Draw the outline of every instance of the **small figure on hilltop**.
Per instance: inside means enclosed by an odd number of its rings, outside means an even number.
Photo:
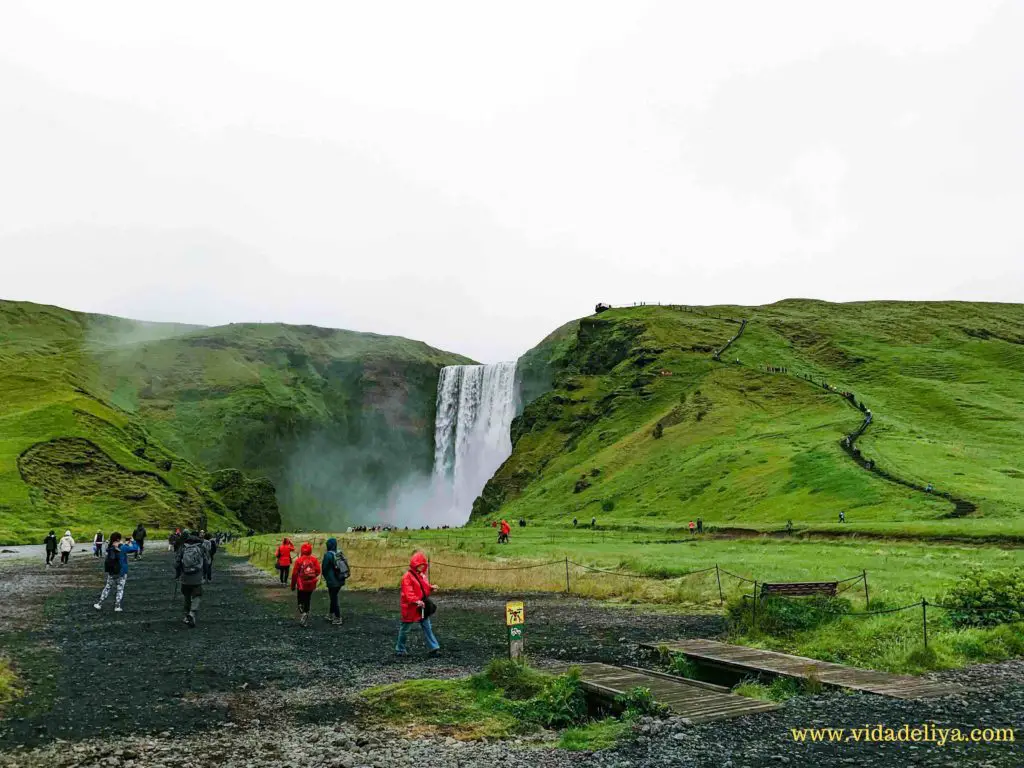
[[[703,521],[701,517],[698,517],[696,521],[697,531],[698,535],[703,533]]]
[[[792,520],[791,520],[787,520],[786,527],[786,531],[787,535],[792,535],[794,528]]]
[[[688,526],[691,536],[696,534],[696,525],[694,521],[690,520]]]
[[[75,541],[71,534],[70,530],[66,530],[65,534],[60,540],[58,547],[61,556],[60,563],[62,565],[67,564],[71,553],[75,544]]]
[[[58,547],[58,541],[53,530],[50,530],[48,535],[44,539],[44,543],[46,555],[46,566],[52,566],[52,561],[56,558]]]
[[[300,557],[296,560],[291,582],[291,591],[297,591],[297,602],[300,615],[300,624],[304,627],[308,626],[308,619],[310,611],[312,594],[315,590],[321,574],[321,565],[319,561],[312,553],[312,546],[308,541],[301,544]]]
[[[430,618],[436,611],[436,604],[430,599],[430,595],[437,590],[437,586],[430,583],[427,572],[428,568],[427,559],[423,552],[418,551],[411,556],[409,570],[403,575],[400,592],[401,623],[395,649],[396,656],[407,656],[406,640],[413,624],[419,623],[431,656],[436,656],[441,648],[433,632]]]
[[[931,493],[934,489],[934,487],[932,483],[928,483],[925,488],[925,492]]]
[[[578,525],[578,520],[575,516],[572,521],[572,524],[575,529]],[[51,534],[52,536],[52,531]]]
[[[337,539],[333,537],[326,540],[326,551],[322,560],[322,570],[328,589],[330,601],[329,613],[327,619],[334,625],[341,625],[342,621],[338,596],[340,591],[350,574],[350,568],[344,553],[338,550]]]
[[[102,609],[102,605],[112,589],[116,586],[115,599],[115,612],[122,612],[122,604],[128,572],[128,555],[138,550],[136,545],[130,540],[122,544],[122,535],[118,532],[113,532],[110,537],[104,564],[104,570],[106,575],[105,582],[97,603],[93,607],[98,611]]]
[[[596,516],[592,518],[591,523],[591,527],[592,529],[596,529]]]
[[[138,546],[138,551],[134,554],[134,559],[138,560],[142,559],[147,533],[146,529],[142,522],[140,522],[133,533],[132,537],[134,541]]]
[[[275,554],[276,562],[276,566],[279,572],[280,585],[284,586],[288,584],[289,571],[291,567],[293,553],[296,549],[288,537],[284,537],[282,543],[278,547]]]
[[[184,598],[184,623],[191,628],[196,627],[196,614],[200,606],[204,576],[209,560],[209,554],[202,538],[198,535],[187,530],[182,535],[183,541],[177,552],[175,559],[175,578],[180,581],[180,590]]]
[[[93,544],[93,552],[95,557],[98,558],[102,557],[103,551],[104,537],[102,531],[97,531],[94,537]]]
[[[519,523],[520,528],[525,528],[527,524],[525,518],[520,518]]]
[[[845,523],[846,521],[845,511],[840,511],[839,514],[839,523]]]

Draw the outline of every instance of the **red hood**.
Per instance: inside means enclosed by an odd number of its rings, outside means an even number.
[[[289,538],[285,537],[282,542],[282,545],[292,545],[292,543]]]
[[[307,556],[312,554],[312,545],[308,542],[304,542],[301,546],[300,552],[302,556]]]
[[[410,559],[410,569],[418,573],[418,567],[427,565],[427,559],[423,552],[415,552]]]

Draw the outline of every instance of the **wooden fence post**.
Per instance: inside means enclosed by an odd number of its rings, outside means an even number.
[[[570,589],[570,584],[569,563],[567,555],[565,558],[565,565],[566,587],[566,593],[569,594],[571,590]]]
[[[756,579],[753,583],[752,613],[752,629],[756,629],[757,601],[757,583]]]
[[[927,602],[926,598],[922,598],[921,604],[922,608],[923,635],[924,643],[924,647],[928,648],[927,619]]]
[[[716,577],[718,585],[718,589],[720,597],[720,605],[724,604],[724,598],[721,584],[720,571],[717,562],[715,566],[716,573]]]
[[[866,610],[870,610],[869,594],[867,573],[866,575],[866,569],[862,571],[863,575],[864,588],[865,596],[865,602]]]

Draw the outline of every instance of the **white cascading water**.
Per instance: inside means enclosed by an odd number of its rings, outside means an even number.
[[[435,449],[433,479],[437,500],[448,509],[437,510],[435,522],[439,524],[462,524],[468,520],[474,502],[486,483],[511,453],[510,427],[516,411],[515,361],[494,364],[446,366],[441,371],[438,385],[435,430]]]

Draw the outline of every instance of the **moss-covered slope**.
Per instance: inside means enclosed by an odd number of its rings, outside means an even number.
[[[514,453],[488,485],[474,512],[477,519],[500,515],[565,522],[572,519],[673,527],[699,516],[719,526],[781,527],[790,518],[799,526],[827,527],[843,509],[851,525],[880,529],[1019,531],[1024,521],[1020,502],[1024,475],[1024,306],[991,304],[875,302],[840,305],[794,299],[765,307],[620,308],[567,325],[525,356],[524,399],[535,396],[513,426]],[[865,421],[859,403],[872,410],[873,422],[856,443],[863,462],[855,462],[840,442]],[[748,319],[743,335],[717,361],[712,358],[739,329],[739,319]],[[938,492],[969,501],[977,508],[966,516]],[[907,486],[863,468],[866,462]],[[552,388],[539,397],[547,378]]]

